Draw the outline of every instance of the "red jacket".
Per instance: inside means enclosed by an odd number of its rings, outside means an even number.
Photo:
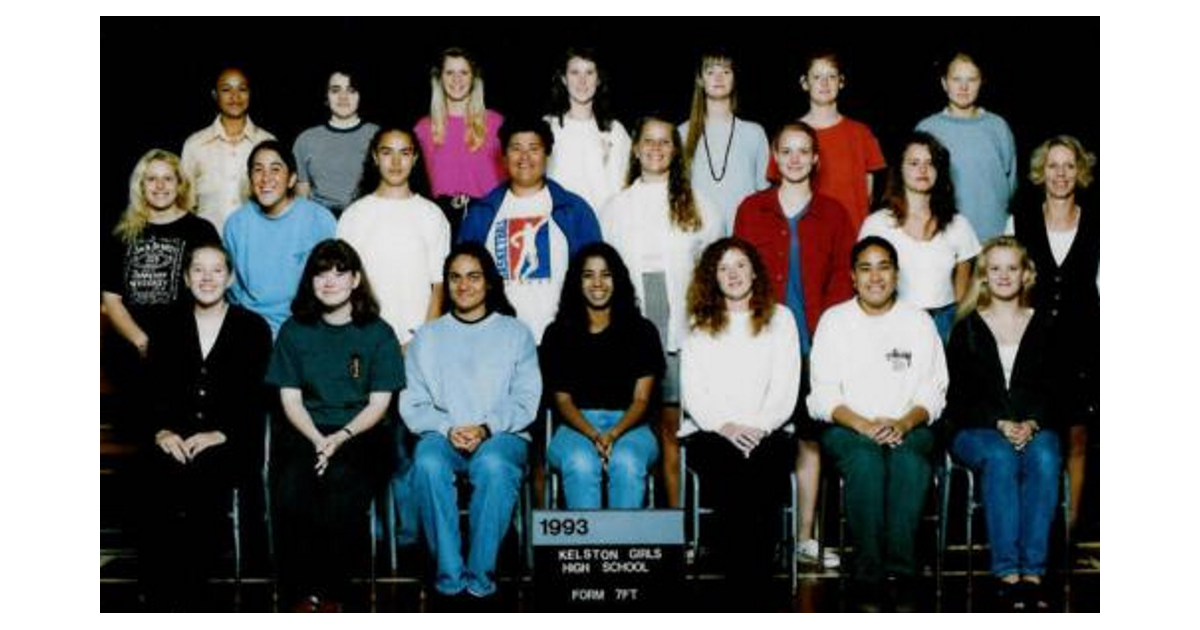
[[[826,309],[853,296],[849,257],[856,236],[851,227],[847,211],[836,201],[820,194],[814,194],[807,211],[798,223],[798,237],[800,242],[802,286],[804,292],[806,324],[810,333],[814,334],[821,315]],[[753,244],[767,269],[779,303],[786,302],[789,247],[787,219],[778,200],[778,188],[771,188],[748,196],[739,206],[734,225],[734,235]]]

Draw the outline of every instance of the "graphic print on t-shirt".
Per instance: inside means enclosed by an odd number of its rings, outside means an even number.
[[[125,282],[129,293],[122,298],[129,303],[140,305],[163,305],[173,303],[177,296],[177,291],[182,282],[182,271],[185,242],[181,237],[141,239],[128,247],[126,258]]]
[[[534,280],[549,280],[551,276],[550,235],[549,216],[534,216],[503,219],[495,223],[493,248],[500,274],[506,281],[519,282]]]

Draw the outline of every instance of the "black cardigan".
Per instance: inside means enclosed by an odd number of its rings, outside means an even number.
[[[150,440],[158,430],[169,429],[185,439],[196,432],[218,430],[226,434],[227,442],[224,446],[240,462],[251,466],[257,452],[261,452],[267,400],[264,377],[272,346],[270,329],[261,317],[239,306],[231,304],[207,359],[202,357],[193,309],[190,304],[173,310],[151,347],[151,378],[154,385],[152,399],[153,412],[147,427]]]
[[[1046,352],[1049,341],[1049,318],[1036,310],[1020,342],[1009,387],[1005,386],[1003,369],[994,335],[978,313],[974,312],[955,325],[947,349],[947,357],[950,380],[943,418],[949,435],[964,428],[995,428],[999,419],[1019,421],[1035,419],[1043,429],[1055,428],[1057,423],[1050,409],[1050,375],[1046,367]]]

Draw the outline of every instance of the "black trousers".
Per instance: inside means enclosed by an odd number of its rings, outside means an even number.
[[[274,527],[277,542],[280,587],[288,601],[311,595],[344,602],[355,566],[364,567],[370,544],[367,514],[371,499],[381,486],[387,463],[395,460],[386,456],[394,447],[386,441],[389,427],[381,424],[347,441],[334,455],[323,475],[318,476],[315,471],[316,455],[313,445],[289,425],[276,427],[279,438],[273,451],[271,469],[274,492],[275,512]],[[333,429],[322,427],[323,434]]]
[[[780,508],[787,500],[790,489],[788,472],[795,466],[796,446],[793,437],[779,430],[764,439],[748,458],[722,435],[711,432],[701,432],[686,438],[688,466],[701,477],[701,503],[713,508],[714,537],[704,536],[710,541],[718,563],[725,570],[733,589],[760,597],[770,576],[775,543],[779,538]]]
[[[141,465],[141,578],[148,605],[154,609],[179,610],[202,610],[210,604],[207,578],[214,574],[219,558],[232,547],[232,524],[229,517],[232,506],[232,493],[235,468],[232,453],[225,444],[209,448],[188,464],[181,464],[153,445],[148,448]]]

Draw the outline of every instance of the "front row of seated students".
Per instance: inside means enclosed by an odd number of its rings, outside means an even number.
[[[837,349],[819,357],[822,337],[831,338],[839,328],[888,331],[897,325],[879,325],[877,322],[899,321],[898,317],[872,318],[905,309],[895,301],[900,261],[891,243],[879,238],[866,238],[856,246],[850,259],[855,266],[851,274],[856,294],[853,310],[850,302],[829,309],[829,316],[822,318],[813,341],[811,373],[797,375],[793,381],[798,385],[805,375],[812,381],[812,394],[806,400],[806,409],[793,404],[794,410],[758,427],[744,418],[733,418],[708,428],[720,432],[722,425],[743,425],[755,428],[756,431],[735,431],[729,440],[738,449],[753,444],[747,453],[758,450],[759,442],[766,436],[775,437],[776,430],[789,420],[801,417],[803,410],[814,419],[830,421],[839,426],[823,432],[821,441],[846,478],[851,538],[859,541],[855,575],[864,592],[879,593],[874,587],[889,573],[903,578],[899,582],[901,603],[911,602],[910,582],[905,579],[915,574],[912,536],[905,534],[913,522],[912,511],[924,504],[924,493],[907,493],[911,501],[896,502],[892,499],[894,486],[921,487],[921,479],[928,479],[928,457],[909,457],[909,451],[928,454],[922,429],[923,424],[936,418],[941,403],[936,392],[945,390],[945,378],[933,372],[916,381],[905,380],[905,372],[925,364],[936,364],[934,356],[941,353],[941,344],[935,344],[938,353],[917,351],[916,331],[907,329],[899,342],[886,336],[881,340],[871,335],[851,333],[854,343],[848,345],[829,341],[822,344]],[[586,378],[586,362],[567,361],[568,368],[550,370],[551,388],[555,407],[566,421],[552,442],[550,461],[563,471],[567,506],[605,505],[601,479],[608,477],[608,506],[643,505],[644,499],[645,469],[655,461],[658,444],[645,439],[648,391],[654,391],[664,377],[664,366],[661,363],[661,329],[652,336],[646,320],[629,308],[629,293],[637,294],[631,277],[617,251],[608,246],[582,246],[574,259],[575,266],[567,271],[559,302],[577,307],[560,309],[557,319],[548,331],[554,331],[543,350],[548,366],[557,354],[575,358],[589,353],[576,353],[575,348],[591,346],[597,358],[612,350],[608,346],[630,344],[628,336],[639,339],[634,344],[641,350],[654,350],[635,361],[628,362],[629,370],[600,370],[604,374],[612,373],[616,382],[599,384]],[[385,415],[379,408],[388,406],[374,399],[374,394],[391,394],[400,389],[404,382],[382,381],[377,384],[365,380],[349,383],[361,389],[353,391],[356,402],[343,407],[340,413],[351,413],[336,420],[322,415],[322,396],[333,396],[338,387],[348,386],[346,383],[336,384],[331,390],[294,379],[313,376],[293,365],[291,373],[281,372],[286,365],[281,358],[298,333],[292,332],[285,339],[282,328],[269,381],[285,392],[281,397],[286,416],[296,430],[290,434],[286,431],[276,445],[277,449],[274,481],[279,484],[279,513],[289,515],[288,524],[279,527],[281,567],[294,560],[297,563],[283,578],[303,608],[335,608],[344,595],[346,567],[337,553],[325,553],[336,549],[336,544],[316,553],[309,553],[314,533],[345,526],[345,522],[334,523],[326,517],[339,510],[355,519],[363,513],[370,495],[337,496],[338,501],[346,499],[328,510],[303,508],[298,497],[320,496],[320,490],[332,483],[324,474],[298,474],[305,468],[295,463],[304,461],[306,453],[308,468],[323,470],[338,459],[332,457],[342,442],[358,437],[381,436],[382,432],[368,432],[368,436],[358,436]],[[441,544],[439,540],[459,540],[456,520],[447,518],[451,503],[431,499],[437,492],[428,476],[416,502],[421,508],[420,518],[439,562],[439,591],[450,596],[465,592],[483,598],[494,592],[495,551],[510,519],[513,506],[506,500],[478,508],[488,512],[489,517],[477,519],[470,536],[469,555],[465,563],[453,545]],[[318,269],[305,269],[298,281],[297,297],[291,302],[294,322],[284,329],[305,331],[315,326],[317,331],[333,332],[337,325],[330,322],[329,316],[339,321],[344,307],[349,307],[350,319],[356,328],[373,327],[382,338],[375,350],[401,347],[392,330],[377,317],[378,307],[367,306],[360,298],[344,304],[326,304],[325,297],[340,293],[337,284],[326,286],[319,281],[326,271],[343,279],[350,278],[348,292],[357,296],[369,295],[363,265],[348,244],[334,241],[320,243],[313,255],[303,252],[309,263],[324,265]],[[533,421],[536,414],[536,399],[540,396],[541,383],[531,339],[528,360],[532,362],[532,376],[536,377],[538,396],[532,393],[528,365],[522,371],[521,384],[505,381],[505,386],[524,387],[522,396],[531,396],[535,403],[521,402],[516,409],[494,410],[486,401],[471,402],[471,414],[449,420],[455,427],[471,427],[463,430],[441,431],[441,424],[431,427],[420,425],[420,409],[410,410],[404,414],[405,423],[416,432],[425,444],[429,431],[442,435],[448,449],[441,454],[459,453],[460,463],[470,472],[470,466],[464,462],[474,460],[472,445],[491,442],[487,437],[495,433],[520,433]],[[153,152],[146,155],[135,172],[138,196],[149,209],[127,213],[140,221],[141,231],[150,234],[153,227],[181,220],[176,208],[188,203],[178,198],[187,194],[186,178],[181,176],[172,155]],[[255,199],[242,209],[243,214],[263,213],[286,217],[295,214],[294,200],[290,197],[294,180],[289,156],[270,143],[257,147],[247,160]],[[472,295],[468,280],[473,279],[472,271],[451,270],[452,262],[467,264],[473,260],[478,268],[475,279],[483,281],[484,293],[503,293],[503,287],[513,279],[504,277],[496,269],[491,253],[479,245],[461,245],[446,260],[441,282],[429,282],[443,291],[443,302],[454,306],[441,320],[453,319],[461,323],[463,313],[473,311],[459,303]],[[729,319],[735,325],[739,317],[734,307],[745,296],[726,293],[717,258],[711,278],[698,270],[692,281],[693,293],[710,284],[709,300],[697,302],[694,295],[688,296],[688,315],[691,329],[683,343],[684,348],[693,348],[691,360],[683,353],[684,363],[695,365],[705,336],[731,344],[729,334],[718,334],[728,323],[703,309],[715,309],[714,304],[727,306],[733,314]],[[1004,601],[1011,601],[1014,608],[1043,606],[1046,603],[1039,587],[1041,575],[1044,573],[1044,552],[1036,551],[1044,545],[1045,536],[1020,536],[1015,567],[1001,552],[994,570],[1001,582]],[[148,338],[160,338],[163,341],[162,357],[156,357],[157,352],[147,352],[152,364],[170,360],[176,350],[170,343],[170,335],[197,334],[203,342],[205,334],[215,335],[207,343],[215,343],[217,337],[200,317],[200,309],[194,315],[196,333],[190,332],[192,325],[186,316],[182,322],[163,316],[161,327],[155,310],[138,311],[143,328],[116,326],[142,353],[149,347]],[[1009,403],[1006,413],[1017,415],[998,419],[996,428],[1009,441],[1023,442],[1034,438],[1024,437],[1026,433],[1048,436],[1040,440],[1048,442],[1055,434],[1028,428],[1013,429],[1012,426],[1047,428],[1051,426],[1052,411],[1045,412],[1045,419],[1029,411],[1021,411],[1030,395],[1014,388],[977,391],[960,398],[979,404],[989,396],[1004,396],[1021,402]],[[216,285],[242,286],[244,292],[250,286],[242,276],[251,276],[257,283],[263,279],[250,267],[242,274],[232,273],[237,268],[237,253],[228,253],[213,244],[196,249],[193,243],[213,240],[198,234],[181,245],[164,234],[166,241],[184,248],[188,275],[194,265],[225,268],[226,280],[202,283],[211,294]],[[222,430],[222,437],[206,436],[208,427],[183,427],[184,432],[195,429],[195,434],[180,435],[171,423],[178,422],[178,410],[171,419],[159,410],[154,422],[162,423],[167,432],[160,432],[159,448],[181,465],[176,451],[184,454],[184,460],[221,445],[220,440],[245,441]],[[539,130],[525,131],[524,127],[510,128],[511,137],[525,141],[508,156],[514,170],[530,171],[530,180],[544,181],[544,163],[538,150],[548,148]],[[307,351],[292,359],[314,361],[321,369],[334,371],[318,378],[374,379],[374,372],[364,368],[369,353],[361,349],[349,349],[350,345],[339,340],[332,344],[351,354],[332,360],[315,360]],[[504,454],[507,465],[478,464],[494,472],[507,469],[503,490],[491,490],[515,500],[515,493],[524,470],[528,445],[524,441],[513,442],[507,438],[499,442],[512,442]],[[862,370],[846,371],[846,366],[857,363],[845,349],[859,344],[882,343],[885,361],[879,367],[879,375],[864,378]],[[984,500],[987,506],[995,475],[989,476],[986,464],[956,442],[950,443],[954,455],[966,464],[983,471]],[[480,355],[468,344],[461,345],[472,348],[459,358],[464,363],[457,368],[449,368],[454,384],[460,382],[463,374],[475,374],[481,378],[498,378],[495,374],[478,374]],[[754,270],[755,246],[736,240],[721,242],[723,254],[747,259],[738,263]],[[745,570],[748,575],[762,575],[747,567],[760,566],[765,553],[726,554],[725,558],[734,560],[727,568],[733,572]],[[671,164],[661,153],[662,143],[657,147],[644,147],[643,172],[664,175],[670,170],[654,160]],[[235,248],[250,241],[239,237],[257,234],[253,228],[241,231],[237,212],[226,226],[227,242]],[[132,291],[117,288],[119,281],[113,281],[114,295],[106,295],[106,305],[125,306],[129,302],[130,311],[139,308]],[[387,469],[393,455],[386,446],[366,461],[377,468],[355,469],[345,471],[351,475]],[[408,398],[423,395],[417,383],[421,376],[412,371],[422,366],[415,362],[420,355],[412,355],[408,365],[409,393],[405,393],[402,408],[410,404]],[[702,403],[684,403],[691,416],[690,422],[702,430],[693,441],[698,445],[705,442]],[[746,388],[745,392],[754,391],[755,384],[747,384],[752,371],[740,371],[718,387]],[[436,389],[423,394],[431,401],[439,395],[462,395],[461,392],[478,392],[481,387]],[[258,233],[258,241],[289,241],[294,248],[293,234]],[[852,387],[836,381],[836,370],[839,366],[850,376],[864,381]],[[988,248],[977,267],[977,274],[989,274],[993,245]],[[712,458],[703,454],[704,446],[698,446],[693,462],[701,471]],[[959,317],[964,319],[955,330],[969,331],[974,321],[967,310],[960,309]],[[946,412],[953,428],[960,426],[957,415],[973,417],[973,410]],[[224,288],[219,299],[196,297],[196,309],[223,301]],[[357,413],[380,416],[355,427],[351,421]],[[714,505],[723,500],[719,481],[710,485]],[[494,482],[470,473],[471,484],[490,488]],[[213,387],[197,389],[197,396],[209,396],[208,405],[218,391]],[[862,365],[871,364],[879,353],[866,348]],[[454,358],[444,352],[444,344],[434,353],[438,362]],[[635,131],[641,136],[655,130],[653,120]],[[445,414],[449,408],[439,403],[425,403],[431,410]],[[169,277],[154,286],[163,289],[156,292],[166,294],[170,292]],[[1005,304],[1003,297],[981,306],[981,314],[998,304]],[[503,314],[509,311],[503,305],[486,308],[484,315],[492,315],[492,310]],[[760,275],[767,287],[768,271],[759,269],[750,274],[752,279]],[[491,423],[487,414],[491,411],[510,414]],[[513,395],[502,388],[493,392],[498,400]],[[862,474],[873,467],[890,470],[887,474]],[[719,527],[748,527],[748,523],[722,522]],[[844,396],[845,400],[830,400],[826,394],[834,390]],[[133,244],[125,249],[127,258],[142,239],[133,237]],[[307,228],[299,229],[303,239],[312,239],[315,235]],[[1016,449],[1023,458],[1042,449]],[[247,370],[254,364],[252,355],[238,367]],[[1033,377],[1018,370],[1018,385]],[[490,339],[478,345],[479,348],[491,348],[498,344]],[[1025,354],[1036,355],[1042,351],[1035,348],[1021,355],[1022,362],[1028,360]],[[307,437],[316,454],[307,451],[308,446],[297,437]],[[888,495],[886,515],[878,497]],[[733,495],[732,501],[752,500],[752,496]],[[177,378],[193,384],[198,380],[185,374]],[[956,376],[952,382],[962,386],[969,378]],[[507,327],[529,332],[514,320]],[[997,248],[997,254],[1014,250],[1014,245]],[[454,327],[431,327],[426,336],[434,336],[437,330]],[[1032,278],[1022,280],[1025,292],[1032,286]],[[736,537],[721,537],[720,543],[735,543]],[[403,354],[394,353],[397,365],[403,365]],[[952,365],[955,376],[968,369]],[[997,523],[991,527],[1004,536],[1003,526]],[[297,250],[285,257],[289,259],[301,258]],[[155,371],[156,378],[168,375],[168,370]],[[1066,153],[1054,145],[1048,153]],[[975,289],[986,295],[986,282]],[[291,375],[286,388],[279,379]],[[424,455],[431,456],[432,446],[425,446]],[[1032,258],[1021,254],[1032,270]],[[244,352],[252,353],[253,344],[246,344]],[[207,371],[221,370],[213,366],[200,366]],[[433,467],[452,470],[444,462]],[[952,435],[955,440],[966,440],[957,432]],[[862,320],[852,326],[842,320]],[[412,137],[396,136],[410,144]],[[187,344],[181,346],[176,355],[187,350]],[[384,135],[376,140],[383,142],[392,136]],[[414,336],[411,351],[419,347]],[[870,448],[872,443],[890,448]],[[750,537],[748,540],[762,541],[764,537]],[[732,394],[723,403],[738,399]],[[262,298],[263,291],[249,291]],[[169,546],[156,541],[160,550]],[[170,477],[165,475],[155,477],[167,481]],[[984,356],[981,360],[991,361],[994,357]],[[284,285],[277,277],[271,282]],[[168,332],[146,334],[161,329]],[[951,353],[955,352],[955,343],[951,342]],[[756,339],[761,330],[749,336]],[[646,274],[642,274],[641,282],[646,283]],[[1006,551],[1001,539],[1000,552]],[[1027,458],[1018,460],[1029,466]],[[712,300],[719,292],[721,300]],[[226,344],[226,335],[218,340]],[[865,437],[867,441],[848,439]],[[379,440],[361,440],[362,444]],[[485,300],[485,307],[495,300]],[[910,322],[909,328],[921,326]],[[1018,530],[1028,535],[1028,528]],[[668,208],[674,211],[674,200]],[[486,496],[488,492],[477,493],[478,496]],[[146,567],[155,567],[153,560]],[[120,314],[120,309],[108,309]],[[876,322],[874,326],[862,322]],[[746,436],[757,436],[757,441]],[[665,376],[671,376],[666,369]]]

